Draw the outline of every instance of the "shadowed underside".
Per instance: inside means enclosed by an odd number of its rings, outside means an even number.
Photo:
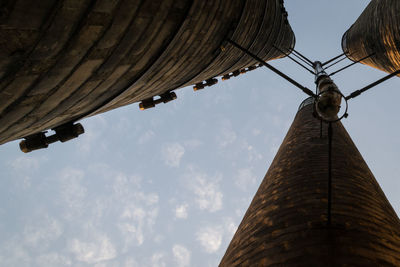
[[[357,20],[344,35],[342,41],[342,46],[343,50],[350,59],[354,61],[360,60],[372,54],[372,56],[362,61],[362,63],[390,73],[400,69],[400,1],[396,0],[372,0]]]
[[[294,47],[294,36],[288,23],[282,0],[215,0],[211,1],[195,0],[64,0],[60,1],[48,0],[34,1],[28,0],[10,1],[0,2],[0,144],[88,116],[129,104],[246,67],[255,65],[256,61],[228,46],[223,53],[220,48],[226,38],[234,40],[252,51],[265,60],[285,56],[272,46],[288,52]]]
[[[340,122],[333,124],[332,159],[332,189],[331,224],[328,223],[328,150],[327,125],[322,127],[322,139],[320,135],[320,121],[312,116],[312,105],[308,105],[299,111],[290,129],[232,240],[220,264],[227,267],[236,266],[400,266],[400,221],[353,142]]]

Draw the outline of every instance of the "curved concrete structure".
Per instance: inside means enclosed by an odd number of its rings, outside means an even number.
[[[287,14],[283,6],[283,0],[248,0],[244,1],[228,0],[96,0],[44,0],[38,1],[24,0],[10,1],[0,3],[0,101],[0,144],[86,117],[149,98],[221,75],[255,65],[255,61],[229,45],[222,52],[220,47],[225,44],[225,39],[230,38],[258,55],[266,61],[284,56],[275,46],[286,52],[290,52],[294,45],[294,36],[287,19]]]
[[[229,246],[220,264],[221,267],[246,266],[400,266],[400,221],[350,137],[340,122],[333,123],[331,189],[331,205],[329,210],[328,142],[327,133],[327,124],[323,125],[322,138],[320,134],[320,121],[313,116],[313,106],[309,102],[298,113],[242,221]],[[330,224],[327,218],[330,213]]]
[[[372,0],[357,20],[344,35],[342,41],[342,47],[348,58],[354,61],[360,60],[372,54],[372,56],[362,61],[362,63],[384,71],[390,73],[400,69],[400,1],[396,0]]]

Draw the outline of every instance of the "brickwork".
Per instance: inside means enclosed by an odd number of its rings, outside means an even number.
[[[400,69],[400,1],[396,0],[372,0],[357,20],[343,36],[342,45],[344,51],[350,59],[356,61],[373,54],[370,58],[363,60],[362,63],[390,73]]]
[[[226,38],[231,38],[267,61],[284,56],[274,45],[284,51],[290,51],[294,44],[294,36],[287,19],[282,0],[215,0],[211,1],[195,0],[44,0],[37,1],[26,0],[5,0],[0,2],[0,144],[88,116],[129,104],[246,67],[255,65],[257,62],[228,45],[224,52],[219,47],[224,44]]]
[[[332,158],[332,192],[331,225],[327,223],[328,205],[328,149],[327,124],[323,124],[322,139],[320,135],[320,121],[312,116],[312,105],[307,105],[299,111],[282,144],[228,248],[220,264],[227,267],[238,266],[400,266],[400,221],[350,137],[340,122],[333,125]]]

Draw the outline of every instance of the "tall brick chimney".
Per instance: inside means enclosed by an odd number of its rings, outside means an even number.
[[[362,63],[389,73],[395,72],[400,69],[400,6],[400,1],[396,0],[371,0],[369,4],[351,27],[344,34],[342,40],[342,48],[347,57],[354,61],[361,60]]]
[[[321,130],[320,121],[313,117],[313,106],[309,100],[298,112],[292,125],[230,244],[219,266],[374,266],[400,266],[400,221],[350,137],[340,122],[333,123],[333,131],[331,165],[331,202],[328,197],[328,126],[324,123]],[[330,222],[327,220],[330,206]]]

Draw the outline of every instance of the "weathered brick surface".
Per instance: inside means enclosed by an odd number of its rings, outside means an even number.
[[[328,149],[327,124],[323,124],[323,135],[320,139],[320,121],[312,116],[312,104],[299,111],[291,127],[229,246],[219,266],[371,266],[400,266],[400,221],[350,137],[340,122],[333,125],[332,160],[332,196],[331,225],[327,224],[328,204]]]
[[[284,55],[272,46],[274,45],[287,52],[294,46],[294,36],[282,7],[283,0],[215,0],[211,1],[197,0],[43,0],[34,3],[30,0],[6,1],[0,3],[0,144],[83,117],[103,112],[189,85],[242,68],[253,65],[257,62],[230,46],[223,53],[220,49],[226,38],[231,38],[267,61]]]
[[[362,63],[390,73],[400,69],[400,1],[396,0],[372,0],[357,20],[343,36],[342,45],[344,51],[349,58],[355,61],[359,60],[374,53],[374,55],[369,58],[362,61]]]

